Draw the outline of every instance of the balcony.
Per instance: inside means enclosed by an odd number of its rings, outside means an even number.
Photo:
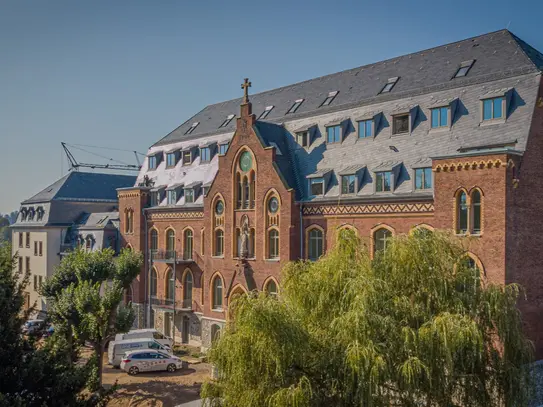
[[[151,304],[153,308],[166,310],[173,311],[174,307],[174,303],[173,299],[161,298],[155,297],[151,297]],[[191,299],[186,299],[184,300],[175,300],[175,311],[193,311],[197,303]]]
[[[169,263],[173,264],[174,262],[178,264],[182,263],[186,264],[194,262],[193,257],[194,257],[192,252],[185,253],[185,252],[170,250],[151,250],[150,255],[153,262],[165,263]]]

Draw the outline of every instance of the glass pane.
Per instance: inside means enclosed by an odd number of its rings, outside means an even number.
[[[415,172],[415,188],[418,189],[422,189],[423,187],[423,170],[421,169],[416,169]]]
[[[430,168],[425,168],[424,171],[424,188],[427,189],[431,189],[432,187],[432,169]]]
[[[502,103],[503,99],[502,98],[498,98],[493,100],[493,119],[502,118]]]
[[[382,192],[383,190],[383,173],[378,172],[377,174],[376,172],[376,191],[378,192]]]
[[[390,191],[391,189],[391,173],[389,172],[385,172],[384,175],[384,191]]]
[[[439,110],[437,109],[432,109],[431,126],[433,128],[437,128],[439,125]]]
[[[443,126],[448,126],[448,108],[444,107],[440,109],[440,126],[445,127]]]
[[[348,187],[348,193],[355,193],[355,177],[356,176],[352,175],[348,177],[348,182],[349,180]]]
[[[475,204],[473,207],[473,233],[477,234],[480,233],[481,229],[481,208],[480,204]]]
[[[458,203],[458,232],[460,233],[464,233],[467,231],[468,211],[467,205],[466,202],[466,197],[465,193],[462,193],[459,198]]]
[[[372,120],[369,120],[364,123],[366,123],[365,128],[366,126],[366,131],[365,136],[367,137],[371,137],[372,135]]]
[[[492,100],[488,99],[483,101],[483,120],[488,120],[492,119]]]
[[[333,128],[329,127],[328,129],[327,127],[327,141],[328,143],[332,143],[334,141]]]
[[[365,123],[366,122],[363,121],[359,122],[359,137],[362,138],[366,137],[365,124]]]

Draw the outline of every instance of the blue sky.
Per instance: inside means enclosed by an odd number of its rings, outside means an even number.
[[[507,27],[535,48],[543,51],[542,1],[387,1],[299,1],[295,0],[165,1],[6,1],[0,1],[0,213],[17,209],[20,203],[59,178],[68,169],[59,142],[105,146],[111,149],[130,149],[145,153],[148,147],[206,105],[241,96],[240,84],[245,76],[251,79],[254,93]],[[133,155],[113,150],[106,152],[96,152],[134,163]],[[74,151],[80,160],[94,160],[90,156]]]

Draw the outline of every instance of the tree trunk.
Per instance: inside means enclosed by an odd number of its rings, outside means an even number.
[[[104,344],[100,342],[100,343],[95,344],[94,347],[95,354],[97,358],[98,378],[98,384],[99,388],[102,388],[103,363],[103,354]]]

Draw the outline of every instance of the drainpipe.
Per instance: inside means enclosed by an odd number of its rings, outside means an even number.
[[[176,272],[177,253],[178,252],[174,251],[174,255],[173,274],[173,289],[174,287],[173,294],[173,307],[172,328],[172,353],[175,345],[175,324],[176,302],[176,287],[177,289]]]
[[[144,228],[145,232],[144,239],[144,260],[147,255],[148,261],[144,261],[144,274],[146,275],[144,286],[145,293],[144,300],[145,318],[145,327],[150,328],[151,307],[150,294],[150,284],[149,286],[150,278],[150,271],[152,267],[152,261],[151,256],[148,249],[148,224],[147,220],[146,211],[143,207],[142,212],[145,224]]]
[[[300,203],[300,259],[303,259],[304,247],[304,233],[303,222],[303,205],[304,204]]]

